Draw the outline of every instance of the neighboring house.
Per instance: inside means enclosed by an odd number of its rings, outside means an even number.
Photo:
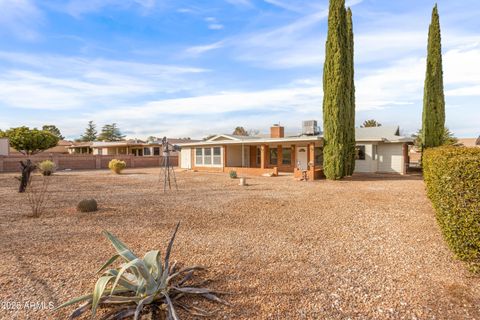
[[[7,156],[9,155],[9,151],[10,147],[9,146],[9,142],[7,138],[0,138],[0,156]]]
[[[303,133],[312,133],[285,137],[283,127],[275,125],[270,128],[270,137],[261,137],[239,136],[224,134],[214,136],[204,141],[179,144],[181,148],[180,163],[181,168],[203,171],[226,172],[233,170],[240,174],[262,175],[267,174],[294,173],[294,177],[301,177],[305,172],[310,179],[317,179],[323,176],[323,136],[317,133],[314,127],[316,123],[309,128],[304,126]],[[388,172],[405,174],[408,161],[408,149],[407,145],[413,143],[413,139],[400,136],[398,127],[381,127],[377,128],[356,128],[357,148],[356,172]]]
[[[480,147],[480,137],[476,138],[459,138],[458,140],[458,144],[462,145],[466,147]]]
[[[43,151],[43,153],[58,154],[67,154],[69,153],[68,148],[72,143],[72,141],[64,140],[59,140],[59,141],[56,146]],[[10,154],[13,155],[17,155],[21,154],[21,153],[12,147],[10,147]]]
[[[96,141],[92,142],[77,142],[70,145],[69,150],[69,154],[82,154],[105,155],[124,155],[147,156],[160,156],[162,149],[162,141],[160,140],[148,142],[136,139],[130,139],[130,140],[111,142]],[[184,143],[192,140],[184,139],[167,139],[170,144]],[[176,156],[179,152],[173,151],[170,155]]]

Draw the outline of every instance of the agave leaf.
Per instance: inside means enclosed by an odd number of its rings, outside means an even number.
[[[153,250],[146,253],[143,259],[150,273],[154,276],[155,280],[159,279],[159,278],[162,273],[162,266],[161,262],[160,251],[158,250]]]
[[[112,256],[97,272],[98,273],[100,273],[102,271],[114,262],[121,256],[117,254],[117,255]]]
[[[118,284],[125,288],[131,290],[129,291],[136,292],[137,290],[137,286],[133,283],[128,280],[125,276],[125,274],[120,277]],[[117,277],[119,272],[115,269],[111,269],[106,272],[107,275],[111,275],[115,277]]]
[[[116,310],[110,313],[109,313],[100,320],[120,320],[128,318],[134,315],[135,311],[135,308],[128,308],[126,309]]]
[[[116,278],[114,284],[112,288],[113,290],[118,284],[120,279],[124,272],[130,269],[136,269],[144,280],[146,281],[147,287],[147,291],[151,291],[154,292],[156,288],[156,283],[147,269],[144,262],[140,259],[137,258],[123,265]],[[139,279],[139,283],[137,289],[138,293],[138,289],[142,287],[141,280],[143,279]]]
[[[137,259],[137,256],[122,242],[112,234],[107,231],[104,231],[104,235],[108,238],[120,256],[121,256],[128,262],[133,261],[131,260]]]
[[[174,306],[168,294],[164,294],[166,302],[167,302],[167,314],[169,318],[175,320],[179,320],[179,319],[175,311]],[[178,225],[177,226],[178,228]]]
[[[142,300],[142,297],[130,296],[110,296],[104,300],[103,303],[108,304],[114,304],[125,303],[123,304],[132,303],[137,303]]]
[[[191,315],[193,316],[204,317],[208,317],[213,315],[213,313],[197,307],[193,306],[189,306],[185,304],[177,302],[174,303],[174,304],[186,311]]]
[[[78,297],[77,297],[67,302],[60,305],[53,309],[53,311],[55,311],[62,308],[87,300],[92,299],[93,295],[94,294],[90,294]]]
[[[231,306],[231,304],[225,300],[222,299],[215,295],[216,294],[210,293],[206,293],[201,295],[209,300],[213,301],[226,305]]]
[[[192,274],[193,276],[193,271],[198,270],[205,270],[205,267],[201,266],[195,266],[191,267],[187,267],[182,269],[177,272],[170,275],[167,279],[167,283],[169,283],[169,281],[182,274],[187,272]]]
[[[72,312],[69,317],[70,320],[73,319],[74,319],[80,316],[88,310],[90,309],[91,300],[83,304]]]
[[[92,319],[95,317],[98,305],[104,293],[106,287],[109,282],[115,278],[114,276],[101,276],[97,281],[94,290],[92,300]],[[114,288],[112,288],[113,292]]]
[[[167,283],[169,268],[169,261],[171,252],[176,234],[180,225],[180,222],[178,222],[175,229],[171,239],[167,247],[165,258],[164,268],[160,287],[165,288]]]
[[[155,296],[154,295],[150,295],[140,301],[139,302],[135,311],[134,318],[134,320],[138,320],[143,309],[144,305],[150,304],[153,300]]]
[[[184,293],[193,294],[202,294],[214,293],[214,291],[210,289],[206,288],[187,287],[173,287],[173,289]]]

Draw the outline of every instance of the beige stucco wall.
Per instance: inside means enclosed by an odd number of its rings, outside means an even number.
[[[4,138],[0,138],[0,155],[5,155],[3,156],[9,155],[9,146],[8,139]]]

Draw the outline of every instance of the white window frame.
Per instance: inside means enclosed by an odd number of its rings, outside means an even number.
[[[195,162],[195,166],[200,167],[223,167],[223,153],[224,151],[222,147],[218,146],[213,146],[211,147],[196,147],[195,150]],[[216,148],[220,148],[220,155],[215,155],[214,152]],[[197,155],[197,150],[199,149],[203,150],[201,155]],[[210,155],[206,155],[206,150],[210,150]],[[215,163],[217,159],[218,161],[219,159],[219,163]],[[206,163],[206,162],[210,162],[211,163]],[[207,160],[209,159],[210,161]]]

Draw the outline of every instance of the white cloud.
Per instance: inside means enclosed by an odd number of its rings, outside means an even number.
[[[209,24],[208,27],[211,30],[220,30],[224,28],[225,27],[221,24],[217,23],[211,23],[213,24]]]
[[[186,56],[197,56],[204,53],[220,48],[224,47],[224,42],[222,41],[218,41],[220,42],[217,42],[205,45],[195,46],[188,48],[184,52]]]
[[[44,18],[42,12],[38,9],[33,1],[29,0],[0,0],[0,34],[2,31],[7,34],[11,33],[22,39],[29,40],[36,40],[40,35],[37,28],[44,23]]]
[[[145,95],[151,95],[170,94],[186,90],[190,91],[200,86],[202,82],[193,78],[207,70],[195,68],[100,59],[67,58],[59,56],[39,55],[30,55],[0,52],[0,60],[7,60],[14,66],[0,73],[0,105],[19,108],[44,109],[64,109],[86,107],[90,107],[94,105],[107,105],[112,109],[117,104],[133,99],[141,99]]]

